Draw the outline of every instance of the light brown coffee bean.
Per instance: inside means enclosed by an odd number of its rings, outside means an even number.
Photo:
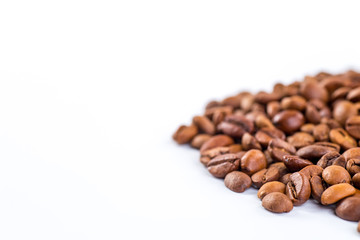
[[[339,184],[333,185],[326,189],[323,193],[321,197],[321,204],[326,205],[332,204],[337,202],[342,199],[352,195],[356,192],[355,188],[351,185],[347,183],[341,183]]]
[[[258,129],[265,128],[274,128],[274,126],[269,118],[268,118],[264,115],[258,115],[255,120],[255,125]]]
[[[197,135],[192,139],[191,144],[192,147],[198,149],[200,149],[203,144],[212,137],[210,136],[212,135],[206,134],[199,134]]]
[[[314,176],[310,178],[311,191],[311,195],[317,202],[321,203],[321,197],[323,193],[327,187],[326,184],[320,176]]]
[[[285,184],[286,186],[289,181],[290,183],[290,177],[292,173],[288,173],[284,175],[278,180],[281,182]]]
[[[323,168],[325,168],[332,165],[337,165],[343,167],[344,169],[346,165],[346,161],[344,157],[339,153],[335,151],[331,152],[330,152],[322,156],[318,162],[317,161],[317,165]]]
[[[313,130],[313,135],[316,141],[328,141],[329,137],[329,133],[330,131],[329,127],[325,124],[319,124],[315,126]]]
[[[325,124],[329,127],[330,131],[332,129],[338,128],[342,128],[341,127],[340,123],[339,123],[334,119],[326,117],[324,117],[321,119],[321,123],[324,124]]]
[[[258,103],[262,104],[266,104],[272,101],[276,101],[280,99],[280,96],[278,94],[272,93],[268,93],[263,91],[259,91],[255,96],[255,101]]]
[[[344,100],[349,92],[350,92],[351,88],[347,87],[343,87],[336,89],[331,95],[331,100],[334,101],[342,99]]]
[[[303,174],[308,178],[310,179],[315,176],[322,176],[323,168],[319,166],[315,165],[309,165],[305,167],[300,170],[299,172]]]
[[[241,159],[241,170],[245,173],[251,176],[251,175],[260,170],[266,168],[266,164],[267,164],[265,156],[263,152],[259,150],[251,149],[253,150],[249,150]]]
[[[261,186],[261,188],[259,189],[257,194],[258,198],[263,199],[266,195],[270,193],[275,192],[285,193],[285,184],[282,183],[277,181],[271,181],[273,182],[268,182]]]
[[[337,205],[335,212],[337,216],[343,219],[350,221],[359,221],[360,219],[360,198],[356,197],[347,197],[339,202]]]
[[[231,115],[226,117],[225,117],[224,121],[221,122],[217,127],[218,130],[224,133],[229,136],[237,138],[241,138],[242,137],[244,133],[248,132],[251,133],[254,129],[254,123],[243,116],[237,115]]]
[[[179,144],[183,144],[188,143],[196,136],[198,132],[198,128],[194,125],[187,126],[183,125],[181,125],[173,135],[173,139]]]
[[[304,132],[311,134],[313,133],[313,130],[315,126],[313,123],[309,123],[302,125],[300,129],[303,133]]]
[[[223,154],[225,155],[220,155],[214,158],[208,163],[207,168],[208,166],[208,171],[215,177],[220,178],[224,178],[227,174],[231,172],[239,169],[240,162],[240,158],[235,154]]]
[[[346,168],[348,172],[352,175],[353,175],[360,172],[360,159],[349,159],[346,164]]]
[[[286,194],[290,199],[293,203],[296,206],[300,205],[304,203],[310,198],[311,192],[311,188],[309,180],[304,174],[297,172],[296,172],[290,175],[290,181],[287,183],[286,188]]]
[[[221,155],[229,153],[236,153],[240,158],[246,153],[241,151],[241,145],[237,144],[234,144],[229,146],[223,147],[217,147],[204,151],[201,153],[200,162],[204,164],[206,167],[210,160],[212,159],[220,155]]]
[[[281,131],[279,129],[273,128],[263,128],[256,132],[255,137],[258,142],[264,147],[267,147],[269,143],[272,139],[277,138],[284,140],[285,140],[285,134]]]
[[[272,101],[267,104],[266,111],[270,119],[271,117],[271,119],[279,112],[280,112],[281,109],[280,104],[278,101]]]
[[[285,110],[293,109],[294,110],[303,111],[306,107],[306,99],[300,96],[294,95],[296,96],[287,97],[282,99],[281,102],[281,108]]]
[[[318,99],[322,101],[323,102],[327,102],[329,97],[328,98],[328,93],[324,87],[319,84],[315,81],[305,81],[301,84],[300,91],[301,95],[305,97],[305,98],[309,100],[312,99]]]
[[[268,183],[266,182],[277,181],[280,177],[280,172],[278,168],[272,167],[273,168],[263,169],[255,173],[251,176],[251,179],[253,184],[256,188],[260,188],[263,184]]]
[[[308,133],[304,132],[297,132],[291,136],[290,135],[287,139],[288,143],[292,145],[296,148],[298,149],[306,146],[309,145],[313,144],[315,141],[314,137]]]
[[[360,173],[356,173],[352,178],[352,180],[354,187],[357,187],[355,188],[360,189]]]
[[[334,119],[338,121],[340,124],[344,126],[346,121],[349,117],[357,115],[358,111],[356,108],[356,107],[352,102],[344,100],[341,100],[335,104],[333,111],[333,115]]]
[[[298,130],[303,125],[305,121],[304,117],[301,112],[294,110],[285,110],[281,112],[280,112],[274,116],[273,121],[274,125],[281,130],[288,134],[290,134]]]
[[[332,165],[325,168],[322,173],[322,177],[326,183],[330,184],[328,185],[333,185],[341,183],[350,183],[351,179],[351,177],[347,170],[344,168],[336,165]]]
[[[343,155],[346,161],[350,160],[351,159],[360,159],[360,147],[355,147],[357,148],[353,148],[348,150],[343,153]]]
[[[353,102],[357,102],[360,101],[360,87],[356,87],[358,88],[353,89],[348,93],[346,98],[348,98],[346,99]]]
[[[260,143],[257,141],[255,137],[254,137],[250,134],[249,133],[245,133],[242,137],[241,144],[242,142],[242,148],[246,151],[252,149],[256,149],[260,150],[262,149]]]
[[[334,143],[339,144],[343,150],[347,150],[351,148],[357,147],[357,143],[345,130],[341,128],[336,128],[338,129],[332,129],[329,134],[330,138],[330,140]]]
[[[284,194],[279,192],[274,192],[267,194],[262,200],[262,206],[267,210],[275,213],[279,213],[290,212],[293,208],[293,204],[291,200]]]
[[[239,193],[243,192],[251,186],[251,181],[250,177],[246,174],[242,172],[238,171],[235,171],[228,173],[225,178],[224,181],[225,186],[231,190]]]
[[[212,137],[204,143],[200,149],[200,153],[202,153],[207,150],[210,149],[217,147],[228,146],[232,144],[234,144],[234,140],[230,137],[226,135],[217,135]]]
[[[352,116],[347,119],[346,122],[345,126],[348,133],[353,137],[357,139],[360,139],[360,116]]]
[[[200,131],[210,135],[214,135],[215,133],[215,126],[212,121],[210,121],[207,117],[203,116],[195,116],[193,119],[193,124],[197,126]]]
[[[237,95],[238,96],[231,96],[226,98],[222,100],[221,105],[224,106],[230,106],[234,108],[234,109],[239,108],[240,108],[241,96]]]

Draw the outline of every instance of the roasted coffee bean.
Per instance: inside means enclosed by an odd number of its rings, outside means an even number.
[[[290,212],[293,208],[293,204],[289,198],[284,194],[280,192],[274,192],[267,194],[262,200],[262,206],[267,210],[275,213],[279,213]]]
[[[239,108],[240,108],[240,104],[241,100],[242,97],[239,95],[235,96],[233,96],[225,98],[221,103],[222,106],[230,106],[234,108],[234,109]]]
[[[313,144],[315,141],[314,137],[308,133],[304,132],[297,132],[291,136],[290,135],[287,139],[288,143],[292,145],[293,146],[298,149],[299,148],[305,147],[305,146]]]
[[[343,150],[347,150],[351,148],[357,147],[357,143],[345,130],[341,128],[336,128],[338,129],[332,129],[329,134],[330,138],[330,140],[334,143],[339,144]]]
[[[212,137],[210,136],[212,135],[206,134],[199,134],[197,135],[193,138],[191,142],[191,146],[197,149],[200,149],[203,144]]]
[[[301,95],[305,97],[305,98],[309,100],[312,99],[318,99],[324,102],[327,102],[329,97],[328,98],[328,93],[325,88],[316,82],[314,81],[305,81],[301,84],[300,91]]]
[[[333,111],[333,115],[334,119],[338,121],[340,124],[344,126],[346,121],[349,117],[357,115],[358,111],[356,107],[352,102],[344,100],[341,100],[335,104]]]
[[[343,167],[344,169],[346,165],[346,161],[344,157],[337,152],[335,151],[331,152],[330,152],[322,156],[318,162],[317,161],[317,165],[323,168],[325,168],[332,165],[337,165]]]
[[[306,99],[300,96],[298,96],[294,95],[296,96],[287,97],[282,99],[281,104],[281,108],[286,110],[291,109],[295,110],[302,111],[306,108]]]
[[[330,129],[341,128],[341,126],[336,120],[331,118],[324,117],[321,119],[321,123],[326,124],[329,128]]]
[[[359,221],[360,219],[360,198],[358,197],[348,197],[342,200],[338,203],[335,211],[336,215],[343,219],[350,221]]]
[[[286,194],[290,199],[293,203],[296,206],[300,205],[307,201],[310,198],[311,190],[309,179],[303,174],[298,172],[296,172],[290,175],[290,181],[287,183],[286,188]]]
[[[313,123],[306,123],[308,124],[303,124],[305,125],[301,126],[300,130],[303,132],[310,134],[314,133],[313,132],[313,130],[315,126]]]
[[[266,110],[267,114],[271,120],[279,111],[280,113],[281,108],[280,103],[277,101],[272,101],[267,104]]]
[[[280,112],[274,116],[273,121],[275,126],[279,128],[281,130],[288,134],[290,134],[298,130],[303,125],[305,121],[304,117],[301,112],[294,110],[285,110],[281,112]]]
[[[269,118],[268,118],[264,115],[260,114],[262,115],[258,115],[255,120],[255,124],[258,129],[265,128],[274,128],[274,126]]]
[[[226,117],[225,117],[224,121],[220,123],[217,127],[218,130],[232,137],[241,138],[245,132],[250,132],[250,133],[254,130],[254,126],[253,122],[242,116],[238,115],[231,115]]]
[[[204,151],[217,147],[228,146],[230,145],[235,143],[234,142],[232,138],[226,135],[217,135],[212,137],[204,143],[203,144],[200,149],[200,151],[201,155]]]
[[[356,175],[355,174],[360,172],[360,159],[349,159],[346,164],[346,168],[348,172],[352,175]]]
[[[277,94],[273,93],[269,93],[261,91],[255,95],[255,101],[262,104],[266,104],[272,101],[276,101],[280,99],[280,96]]]
[[[220,178],[224,178],[227,174],[231,172],[239,169],[240,162],[240,158],[235,154],[223,154],[225,155],[220,155],[214,158],[208,163],[207,168],[208,166],[208,171],[215,177]]]
[[[305,116],[308,122],[315,124],[317,124],[321,122],[321,119],[326,117],[329,118],[331,117],[331,113],[329,108],[322,102],[318,100],[314,99],[316,100],[312,100],[309,102],[307,104],[305,112]]]
[[[221,105],[221,103],[217,101],[213,100],[214,101],[211,101],[207,104],[205,108],[206,110],[209,109],[216,107],[220,107]]]
[[[353,117],[349,117],[346,121],[345,128],[346,126],[346,131],[353,137],[357,139],[360,139],[360,116],[351,116]]]
[[[173,139],[179,144],[183,144],[188,143],[195,137],[198,132],[198,128],[196,126],[192,125],[189,126],[181,125],[173,135]]]
[[[334,92],[335,90],[344,86],[345,86],[345,78],[341,76],[326,76],[320,83],[320,85],[326,89],[330,94]]]
[[[310,161],[305,159],[303,159],[297,156],[291,155],[284,155],[283,158],[284,163],[287,168],[289,172],[295,172],[299,171],[305,167],[314,164]]]
[[[347,95],[347,100],[354,102],[356,102],[360,101],[360,87],[358,87],[356,88],[351,90]]]
[[[328,141],[329,137],[329,133],[330,131],[329,127],[325,124],[318,124],[320,125],[316,125],[313,130],[313,135],[316,141]]]
[[[210,149],[207,150],[201,153],[200,162],[204,164],[206,167],[210,160],[220,155],[226,154],[229,153],[237,153],[238,156],[242,157],[241,154],[245,155],[245,152],[241,152],[241,145],[237,144],[234,144],[229,146],[223,147],[217,147]]]
[[[273,168],[263,169],[255,173],[251,176],[251,179],[253,184],[256,188],[260,188],[263,184],[269,182],[279,180],[280,176],[280,172],[278,168],[272,167]]]
[[[243,192],[251,186],[251,181],[250,177],[246,174],[242,172],[238,171],[234,171],[227,174],[224,180],[225,186],[231,190],[239,193]]]
[[[346,161],[347,161],[351,159],[360,159],[360,147],[356,147],[358,148],[353,148],[348,150],[343,153],[343,155]]]
[[[347,170],[344,168],[339,166],[333,165],[328,167],[327,167],[323,170],[322,175],[322,177],[327,184],[332,185],[338,184],[341,183],[350,183],[351,179],[351,177]]]
[[[337,202],[342,199],[355,194],[356,191],[354,187],[351,185],[347,183],[341,183],[339,184],[333,185],[328,188],[322,193],[321,198],[321,204],[326,205],[332,204]]]
[[[292,173],[288,173],[284,175],[278,180],[281,182],[285,184],[286,186],[289,181],[290,183],[290,177]]]
[[[355,174],[352,178],[352,182],[354,186],[355,187],[359,189],[360,189],[360,173]]]
[[[258,191],[258,192],[257,196],[262,200],[266,195],[270,193],[275,192],[285,193],[285,184],[282,183],[277,181],[271,181],[273,182],[268,182],[261,186],[261,187]]]
[[[246,151],[252,149],[256,149],[260,150],[262,149],[260,144],[256,139],[256,138],[251,135],[252,134],[246,133],[242,136],[242,141],[241,139],[242,144],[242,148]]]
[[[205,133],[211,135],[215,134],[215,126],[207,117],[203,116],[195,116],[193,119],[193,124],[197,126],[200,131]]]
[[[234,109],[230,106],[214,106],[216,107],[212,107],[205,110],[205,114],[204,115],[210,119],[214,119],[213,118],[215,114],[219,115],[223,115],[226,116],[231,115]]]
[[[321,197],[326,188],[325,183],[321,177],[319,176],[314,176],[310,178],[311,191],[311,195],[317,202],[321,203]]]
[[[271,156],[270,152],[267,150],[266,150],[262,153],[264,153],[267,163],[267,165],[269,165],[273,163],[274,161]]]
[[[265,156],[262,151],[253,149],[254,150],[249,150],[241,159],[241,170],[247,174],[251,176],[251,175],[260,170],[266,168],[266,164],[267,164]]]
[[[286,174],[288,173],[287,169],[284,163],[282,162],[275,162],[277,163],[273,163],[269,165],[269,168],[277,168],[279,171],[280,178]]]
[[[333,101],[341,99],[345,99],[348,93],[350,92],[351,88],[347,87],[342,87],[337,89],[332,93],[331,98],[332,102]]]
[[[296,155],[302,158],[307,159],[312,161],[316,161],[320,159],[321,157],[327,153],[332,152],[335,150],[337,150],[330,146],[326,146],[318,144],[314,144],[300,148],[296,153]],[[340,149],[337,151],[338,152]]]
[[[244,95],[243,95],[241,99],[240,106],[240,108],[246,112],[248,112],[252,107],[254,103],[254,99],[255,100],[253,95],[249,93]]]
[[[319,166],[315,165],[309,165],[305,167],[300,170],[299,172],[303,174],[310,179],[315,176],[321,176],[323,171],[323,168]]]
[[[267,147],[269,143],[272,139],[277,138],[284,140],[285,140],[285,134],[281,131],[275,128],[263,128],[256,132],[255,137],[258,142],[264,147]]]
[[[277,160],[278,161],[284,161],[283,158],[283,156],[291,154],[295,154],[296,150],[292,145],[280,139],[272,139],[269,143],[268,147],[268,151],[269,151],[273,159]]]

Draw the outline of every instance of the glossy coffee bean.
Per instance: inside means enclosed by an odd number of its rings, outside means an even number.
[[[280,177],[280,172],[278,168],[272,167],[273,168],[263,169],[255,173],[251,176],[252,184],[253,182],[254,187],[259,188],[264,184],[268,182],[275,181],[279,179]]]
[[[283,158],[285,155],[294,154],[295,154],[296,150],[295,147],[285,141],[284,141],[280,139],[272,139],[269,143],[268,147],[268,151],[269,151],[273,159],[277,161],[284,161]]]
[[[239,115],[232,115],[225,117],[224,121],[221,122],[217,127],[218,130],[224,133],[229,136],[237,138],[241,138],[242,137],[244,133],[249,132],[251,133],[254,129],[254,125],[252,121],[249,120],[243,116]]]
[[[354,175],[358,173],[360,173],[360,159],[349,159],[346,164],[346,168],[348,172],[352,175]]]
[[[278,180],[281,182],[285,184],[286,186],[289,181],[290,183],[290,177],[292,173],[288,173],[284,175]]]
[[[207,150],[210,149],[217,147],[230,146],[228,145],[234,144],[234,140],[230,137],[226,135],[217,135],[212,137],[204,143],[200,149],[200,153],[202,153]]]
[[[315,176],[322,176],[323,168],[319,166],[315,165],[309,165],[305,167],[300,170],[299,172],[303,174],[308,178],[310,179]]]
[[[246,174],[242,172],[238,171],[235,171],[228,173],[225,178],[224,181],[225,186],[231,190],[239,193],[243,192],[251,186],[251,181],[250,177]]]
[[[301,95],[305,97],[305,98],[309,100],[312,99],[318,99],[322,101],[323,102],[327,102],[329,97],[328,94],[328,93],[325,88],[316,82],[314,81],[305,81],[301,84],[300,91]]]
[[[290,134],[298,130],[303,125],[305,121],[304,117],[301,112],[294,110],[285,110],[275,115],[273,119],[273,122],[276,127],[288,134]]]
[[[337,165],[343,167],[344,169],[346,165],[346,161],[344,157],[344,156],[339,153],[335,151],[331,152],[330,152],[322,156],[320,159],[317,163],[317,165],[323,168],[325,168],[332,165]]]
[[[287,139],[288,143],[292,145],[293,146],[298,149],[304,147],[308,145],[310,145],[315,142],[315,141],[314,137],[310,134],[305,132],[297,132],[291,136],[290,135]]]
[[[249,150],[241,159],[241,170],[245,173],[251,176],[252,174],[265,168],[267,163],[266,160],[264,153],[262,151],[253,149],[254,150]]]
[[[194,125],[187,126],[183,125],[181,125],[173,135],[173,139],[179,144],[183,144],[188,143],[195,137],[198,132],[198,128]]]
[[[357,188],[358,189],[360,189],[360,173],[355,174],[352,178],[353,186]]]
[[[215,134],[215,126],[212,121],[210,121],[207,117],[203,116],[195,116],[193,119],[193,124],[197,126],[199,130],[200,131],[205,133],[211,135]]]
[[[306,107],[306,99],[300,96],[290,96],[292,97],[287,97],[282,99],[281,104],[281,108],[285,110],[293,109],[294,110],[303,111]]]
[[[355,147],[357,148],[353,148],[348,150],[343,153],[343,155],[346,161],[350,160],[351,159],[360,159],[360,147]]]
[[[347,197],[355,194],[356,191],[354,187],[351,185],[347,183],[341,183],[339,184],[333,185],[326,189],[323,193],[321,197],[321,204],[326,205],[332,204],[338,202],[338,201]]]
[[[274,192],[267,194],[262,200],[262,206],[267,210],[275,213],[279,213],[290,212],[293,208],[293,204],[291,200],[284,194],[280,192]]]
[[[356,221],[356,222],[360,220],[360,198],[358,197],[348,197],[342,200],[338,203],[335,211],[336,215],[343,219],[350,221]]]
[[[249,133],[245,133],[242,137],[241,144],[242,142],[242,148],[246,151],[252,149],[256,149],[260,150],[262,149],[260,143],[257,141],[255,137],[254,137],[250,134]]]
[[[322,177],[327,184],[332,185],[338,184],[341,183],[350,183],[351,179],[351,177],[348,171],[344,168],[336,165],[332,165],[332,166],[327,167],[323,170],[322,175]]]
[[[266,110],[267,114],[270,117],[268,118],[272,118],[279,112],[280,112],[281,109],[280,104],[278,101],[272,101],[267,104]]]
[[[349,117],[357,115],[357,111],[358,112],[355,105],[351,102],[349,101],[343,100],[336,103],[333,110],[333,115],[334,119],[338,121],[340,124],[344,126],[346,121]]]
[[[311,188],[309,180],[304,174],[297,172],[296,172],[290,175],[290,181],[287,183],[286,188],[286,194],[292,201],[295,206],[301,205],[309,199],[311,194]]]
[[[269,143],[272,139],[277,138],[284,140],[285,140],[285,135],[281,130],[274,128],[263,128],[259,130],[258,130],[255,135],[256,140],[264,147],[267,147]]]
[[[346,98],[348,98],[346,99],[353,102],[357,102],[360,101],[360,87],[356,87],[358,88],[353,89],[348,93]]]
[[[313,130],[313,135],[316,141],[328,141],[329,137],[330,129],[327,124],[319,124],[315,126]]]
[[[299,171],[307,166],[312,165],[314,164],[310,161],[305,159],[303,159],[297,156],[291,155],[284,155],[283,159],[284,163],[287,168],[289,172],[295,172]]]
[[[349,117],[346,121],[345,127],[347,132],[353,137],[357,139],[360,139],[360,116],[351,116],[353,117]]]
[[[317,202],[321,203],[321,197],[323,193],[327,187],[326,184],[320,176],[314,176],[310,178],[311,191],[311,195]]]
[[[245,155],[245,152],[241,152],[241,145],[237,144],[232,144],[232,145],[224,147],[217,147],[210,149],[207,150],[201,153],[200,162],[204,164],[205,166],[214,158],[220,155],[231,153],[236,153],[241,158],[244,153]]]
[[[264,115],[260,114],[262,115],[258,115],[255,119],[255,125],[257,129],[266,128],[274,128],[274,126],[270,119]]]
[[[198,149],[200,149],[203,144],[212,137],[210,136],[212,135],[206,134],[199,134],[197,135],[192,139],[191,144],[192,147]]]
[[[285,193],[285,184],[282,183],[277,181],[271,181],[273,182],[268,182],[261,186],[261,188],[259,189],[257,194],[258,198],[263,199],[264,197],[270,193],[275,192]]]
[[[338,129],[332,129],[329,134],[330,138],[330,139],[332,142],[337,144],[340,145],[343,150],[348,150],[348,149],[357,147],[357,143],[345,130],[341,128],[336,128]]]
[[[223,154],[225,155],[220,155],[214,158],[208,163],[207,167],[209,172],[215,177],[219,178],[223,178],[229,173],[233,171],[235,171],[239,169],[240,162],[240,158],[235,154]]]

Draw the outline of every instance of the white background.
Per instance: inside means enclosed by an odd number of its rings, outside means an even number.
[[[222,181],[211,177],[198,160],[198,152],[187,147],[178,147],[170,137],[180,123],[190,123],[192,115],[201,114],[206,103],[213,98],[219,99],[242,90],[270,90],[275,81],[290,82],[322,70],[336,73],[352,68],[360,70],[359,1],[353,1],[166,1],[66,1],[29,1],[5,0],[0,2],[0,239],[37,239],[125,239],[336,239],[358,239],[355,223],[336,218],[331,208],[320,207],[311,201],[287,214],[276,215],[264,210],[253,189],[237,195],[225,188]]]

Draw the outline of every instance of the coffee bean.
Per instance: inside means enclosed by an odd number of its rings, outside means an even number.
[[[299,148],[306,147],[304,146],[310,145],[315,142],[315,140],[313,136],[308,133],[304,132],[297,132],[291,136],[290,135],[287,139],[288,143],[292,145],[293,146],[298,149]]]
[[[340,155],[338,152],[334,151],[332,152],[330,152],[322,156],[318,162],[317,161],[317,165],[323,168],[325,168],[332,165],[337,165],[343,167],[344,169],[346,165],[346,161],[343,155]]]
[[[231,172],[239,169],[240,162],[240,158],[235,154],[223,154],[225,155],[220,155],[214,158],[207,164],[208,170],[214,177],[220,178],[224,178],[227,174]]]
[[[354,187],[348,183],[341,183],[339,184],[333,185],[326,189],[323,193],[321,197],[321,204],[326,205],[332,204],[337,202],[342,199],[352,195],[355,194],[356,191]]]
[[[280,192],[274,192],[267,194],[262,200],[262,206],[267,210],[275,213],[279,213],[290,212],[293,208],[293,204],[289,198],[284,194]]]
[[[341,128],[341,125],[334,119],[326,117],[324,117],[321,119],[321,123],[326,124],[329,128],[330,129]]]
[[[261,200],[267,195],[270,193],[275,192],[285,193],[285,184],[282,183],[277,181],[271,181],[273,182],[268,182],[261,186],[261,187],[258,191],[257,195]]]
[[[200,160],[201,164],[202,162],[206,167],[210,160],[220,155],[221,155],[229,153],[237,153],[237,155],[245,154],[245,152],[241,152],[241,145],[235,144],[232,145],[224,147],[217,147],[203,151],[201,154]]]
[[[299,171],[305,167],[314,164],[310,161],[305,159],[303,159],[297,156],[291,155],[284,155],[283,158],[283,160],[289,172],[295,172]]]
[[[332,93],[331,98],[331,100],[334,101],[341,99],[345,99],[348,93],[350,92],[351,88],[347,87],[342,87],[337,89]]]
[[[227,146],[233,144],[234,142],[232,138],[226,135],[217,135],[212,137],[204,143],[203,144],[200,149],[200,153],[202,153],[207,150],[210,149],[217,147]]]
[[[352,180],[354,187],[355,187],[359,189],[360,189],[360,173],[355,174],[352,178]]]
[[[321,157],[327,153],[332,152],[335,150],[334,148],[330,146],[326,146],[317,144],[314,144],[300,148],[296,153],[296,155],[302,158],[311,160],[312,161],[316,161],[320,159]]]
[[[351,148],[357,147],[357,143],[345,130],[341,128],[336,128],[338,129],[332,129],[329,134],[330,138],[332,142],[340,145],[342,149],[347,150]]]
[[[250,177],[246,174],[242,172],[238,171],[234,171],[227,174],[224,180],[225,186],[231,190],[239,193],[243,192],[251,186],[251,181]]]
[[[286,133],[290,134],[298,130],[303,125],[305,121],[304,117],[301,112],[294,110],[286,110],[281,112],[280,112],[274,116],[273,121],[275,126]]]
[[[253,184],[256,188],[260,188],[265,183],[278,180],[280,177],[280,172],[278,168],[272,167],[273,168],[263,169],[255,173],[251,176],[251,179]]]
[[[285,184],[286,186],[289,181],[290,183],[290,177],[292,173],[288,173],[284,175],[278,180],[281,182]]]
[[[301,84],[300,91],[301,95],[305,97],[305,98],[309,100],[312,99],[318,99],[324,102],[327,102],[328,100],[328,93],[324,87],[319,84],[315,81],[305,81]]]
[[[248,112],[252,107],[254,103],[255,99],[253,95],[249,93],[244,95],[243,95],[240,102],[240,108],[246,112]]]
[[[327,76],[320,82],[320,86],[324,87],[330,94],[334,92],[335,90],[344,86],[345,86],[345,84],[346,78],[342,76]]]
[[[255,120],[255,124],[258,129],[265,128],[274,128],[274,125],[272,123],[270,119],[265,116],[261,114],[262,115],[258,115]]]
[[[286,174],[288,173],[287,169],[284,163],[282,162],[275,162],[277,163],[273,163],[269,165],[269,168],[277,168],[279,171],[280,178]]]
[[[230,106],[234,108],[234,109],[239,108],[240,108],[241,96],[237,95],[238,96],[233,96],[225,98],[221,103],[222,106]]]
[[[312,176],[310,179],[311,191],[311,195],[317,202],[321,203],[321,197],[323,193],[327,187],[325,186],[326,184],[320,176]]]
[[[315,126],[313,123],[308,123],[303,125],[302,125],[300,129],[301,131],[309,134],[313,134],[313,130]]]
[[[215,114],[220,115],[220,114],[226,116],[231,115],[234,109],[230,106],[215,106],[213,107],[207,108],[204,115],[210,119],[214,119],[213,118]]]
[[[189,126],[181,125],[173,135],[173,139],[179,144],[183,144],[188,143],[193,139],[198,132],[198,128],[196,126],[192,125]]]
[[[360,101],[360,87],[358,87],[356,88],[351,90],[347,95],[347,100],[354,102],[356,102]]]
[[[344,100],[340,100],[342,101],[337,102],[334,107],[333,112],[334,119],[338,121],[341,125],[345,125],[346,120],[350,117],[353,116],[357,115],[357,111],[356,107],[352,102]]]
[[[197,126],[199,130],[210,135],[216,134],[215,133],[215,126],[207,117],[203,116],[195,116],[193,119],[193,124]]]
[[[348,150],[343,153],[343,155],[346,161],[350,160],[351,159],[360,159],[360,147],[355,147],[357,148],[353,148]]]
[[[253,122],[242,116],[236,115],[231,115],[226,117],[225,117],[224,121],[221,122],[217,127],[218,130],[228,135],[229,136],[237,138],[241,138],[245,132],[250,132],[250,133],[254,130],[254,126]]]
[[[283,156],[291,154],[295,154],[296,150],[292,145],[280,139],[272,139],[269,143],[268,147],[268,151],[269,151],[273,159],[277,160],[278,161],[284,161],[283,158]]]
[[[260,170],[266,168],[266,160],[265,156],[262,151],[253,149],[251,150],[249,150],[241,159],[241,170],[245,173],[249,175],[251,175]]]
[[[351,177],[347,170],[344,168],[339,166],[334,165],[327,167],[323,170],[322,175],[323,180],[330,185],[333,185],[341,183],[350,183],[351,179]]]
[[[272,139],[277,138],[284,140],[285,140],[285,134],[281,131],[279,129],[273,128],[263,128],[256,132],[255,137],[258,142],[264,147],[267,147],[269,143]]]
[[[261,91],[262,92],[257,93],[255,96],[255,101],[262,104],[266,104],[272,101],[276,101],[280,99],[280,96],[274,93],[269,93]]]
[[[322,176],[323,168],[319,166],[315,165],[309,165],[305,167],[300,170],[299,172],[303,174],[308,178],[310,179],[315,176]]]
[[[350,221],[359,221],[360,219],[360,198],[356,197],[348,197],[342,200],[338,203],[335,211],[336,215],[343,219]]]
[[[287,183],[286,188],[286,194],[290,199],[293,203],[296,206],[300,205],[307,201],[310,198],[311,190],[309,179],[303,174],[298,172],[296,172],[290,175],[290,181]]]
[[[206,134],[199,134],[197,135],[193,138],[191,142],[191,146],[197,149],[200,149],[203,144],[212,137],[210,136],[212,135]]]
[[[346,126],[346,131],[353,137],[357,139],[360,139],[360,116],[351,116],[353,117],[349,117],[346,121],[345,128]]]
[[[313,130],[313,135],[316,141],[328,141],[329,137],[329,133],[330,131],[329,127],[325,124],[319,124],[315,126]]]
[[[306,108],[306,99],[300,96],[298,96],[294,95],[296,96],[287,97],[282,99],[281,104],[281,108],[286,110],[291,109],[295,110],[302,111]]]
[[[252,149],[256,149],[260,150],[262,149],[260,144],[256,139],[256,138],[251,135],[252,134],[246,133],[242,136],[242,141],[241,139],[242,144],[242,148],[246,151]]]
[[[280,113],[281,108],[280,103],[277,101],[272,101],[268,103],[266,109],[267,115],[268,113],[269,118],[273,118],[279,111]]]
[[[360,172],[360,159],[349,159],[346,164],[346,168],[348,172],[352,175],[356,175],[355,174]]]

